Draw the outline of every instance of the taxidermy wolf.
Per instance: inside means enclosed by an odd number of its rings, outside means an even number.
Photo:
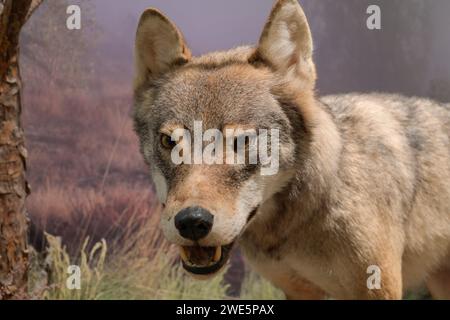
[[[257,45],[194,57],[177,27],[157,9],[148,9],[142,14],[137,31],[135,49],[136,71],[134,86],[134,119],[143,157],[148,164],[162,208],[161,226],[166,239],[179,246],[183,269],[199,278],[206,278],[216,274],[227,263],[232,246],[239,244],[246,260],[253,269],[283,290],[288,299],[318,299],[328,297],[340,299],[401,299],[405,290],[426,282],[434,298],[450,298],[450,106],[425,99],[383,94],[348,94],[320,97],[315,95],[315,70],[311,32],[303,10],[296,0],[279,0],[275,4]],[[277,170],[263,175],[264,164],[247,161],[231,163],[222,160],[241,152],[248,154],[254,144],[248,135],[242,144],[238,138],[249,131],[267,130],[267,150],[277,155]],[[204,149],[213,137],[223,148],[193,161],[189,153]],[[213,129],[214,135],[192,142],[195,129],[202,134]],[[180,162],[174,161],[174,154],[182,157]]]

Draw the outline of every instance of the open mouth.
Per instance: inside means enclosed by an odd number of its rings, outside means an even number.
[[[192,246],[180,246],[180,254],[183,267],[186,271],[196,275],[210,275],[215,273],[223,267],[229,259],[231,251],[235,241],[234,241],[226,245],[212,247],[196,245]],[[250,213],[247,219],[247,223],[249,223],[257,213],[259,206],[256,206]]]
[[[184,246],[180,247],[180,252],[183,268],[188,272],[199,275],[207,275],[212,274],[220,270],[228,260],[234,242],[227,245],[213,247],[191,246]]]

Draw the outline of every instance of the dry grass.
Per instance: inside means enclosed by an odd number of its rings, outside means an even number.
[[[41,294],[41,298],[51,300],[92,300],[97,298],[100,285],[104,275],[104,265],[106,257],[107,247],[104,240],[95,244],[89,252],[87,252],[87,246],[90,238],[86,238],[81,248],[76,261],[73,261],[62,244],[60,238],[47,234],[45,235],[48,242],[48,249],[45,261],[45,265],[48,272],[48,284]],[[72,279],[67,277],[74,272],[69,269],[70,266],[79,266],[80,274],[79,288],[75,289],[69,285]]]
[[[236,299],[228,294],[229,285],[224,278],[226,270],[211,280],[205,281],[196,280],[185,274],[178,260],[177,250],[165,242],[157,225],[158,219],[158,214],[153,214],[145,224],[134,230],[132,221],[122,241],[113,241],[111,246],[108,250],[105,240],[95,243],[88,249],[89,238],[85,239],[82,246],[76,254],[69,255],[66,248],[62,243],[60,238],[47,234],[47,247],[45,252],[40,255],[35,252],[30,275],[30,294],[38,299],[64,300],[133,299]],[[281,292],[275,289],[269,284],[252,273],[248,273],[243,284],[241,298],[250,299],[278,299],[283,298]],[[66,285],[68,277],[68,267],[75,264],[81,268],[81,289],[69,289]]]

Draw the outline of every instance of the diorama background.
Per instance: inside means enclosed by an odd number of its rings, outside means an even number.
[[[184,34],[195,55],[257,42],[272,5],[273,0],[189,0],[135,0],[131,1],[109,0],[46,0],[27,25],[21,37],[21,55],[24,105],[23,118],[29,154],[28,176],[32,189],[27,205],[32,224],[31,242],[36,251],[33,267],[32,290],[37,295],[50,298],[83,298],[87,299],[128,298],[220,298],[228,297],[281,298],[279,292],[247,270],[237,250],[223,278],[200,284],[185,277],[179,268],[174,248],[165,243],[158,228],[158,205],[154,197],[149,177],[139,152],[131,121],[134,35],[140,14],[147,7],[157,7],[175,22]],[[442,101],[450,102],[450,18],[450,2],[446,0],[344,0],[302,0],[302,5],[308,17],[313,33],[318,77],[317,90],[319,95],[334,93],[380,91],[430,97]],[[79,291],[69,291],[63,284],[66,264],[84,264],[83,277],[88,286]],[[366,26],[366,9],[371,3],[381,6],[382,30],[368,30]],[[82,30],[67,30],[66,25],[66,9],[72,3],[81,7]],[[91,256],[83,260],[83,251],[88,253],[93,249],[98,250]],[[94,245],[104,238],[108,247]]]

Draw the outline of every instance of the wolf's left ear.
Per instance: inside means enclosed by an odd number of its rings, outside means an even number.
[[[260,62],[265,63],[276,71],[286,75],[299,77],[314,86],[316,78],[315,68],[312,57],[313,51],[313,42],[309,26],[305,15],[297,0],[278,0],[274,6],[260,38],[258,47],[250,62]]]
[[[184,64],[189,61],[191,57],[191,53],[187,46],[181,33],[175,25],[166,16],[156,9],[150,8],[145,11],[141,16],[137,30],[135,45],[135,56],[136,72],[135,76],[134,87],[137,88],[147,81],[148,79],[155,78],[163,74],[173,67]]]

